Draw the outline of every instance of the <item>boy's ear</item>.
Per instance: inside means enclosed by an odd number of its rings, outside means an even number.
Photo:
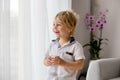
[[[74,33],[73,32],[73,28],[70,28],[69,31],[70,34]]]
[[[74,28],[71,28],[70,31],[73,32],[74,30]]]
[[[72,29],[69,29],[69,32],[72,32]]]

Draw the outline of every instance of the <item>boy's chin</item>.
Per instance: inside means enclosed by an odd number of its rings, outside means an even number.
[[[60,38],[60,36],[56,35],[57,38]]]
[[[55,37],[59,38],[61,37],[57,36]]]

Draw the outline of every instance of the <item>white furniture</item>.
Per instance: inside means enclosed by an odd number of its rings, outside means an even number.
[[[90,62],[87,74],[86,80],[120,80],[120,58],[105,58],[107,59],[103,59],[95,60]]]

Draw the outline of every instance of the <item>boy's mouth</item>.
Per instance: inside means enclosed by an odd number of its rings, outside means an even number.
[[[57,34],[60,32],[58,31],[54,32]]]

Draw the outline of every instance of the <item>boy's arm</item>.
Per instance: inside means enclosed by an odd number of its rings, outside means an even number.
[[[77,60],[73,62],[67,62],[65,61],[62,63],[60,65],[66,68],[69,68],[75,70],[81,70],[83,68],[84,64],[84,59],[79,59],[81,60]]]
[[[80,59],[72,62],[67,62],[62,59],[58,56],[56,57],[53,59],[52,59],[54,63],[51,64],[62,66],[66,68],[72,69],[75,70],[81,70],[83,68],[84,64],[84,59]]]

